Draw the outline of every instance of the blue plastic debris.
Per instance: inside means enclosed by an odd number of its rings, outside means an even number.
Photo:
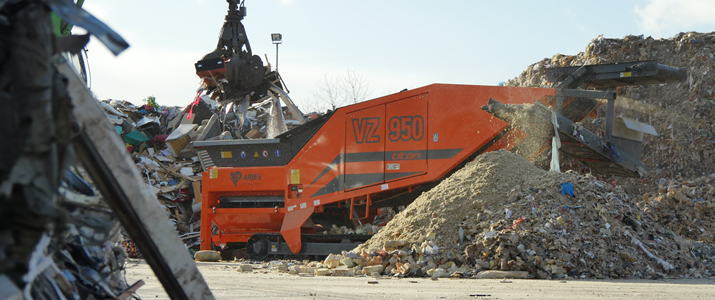
[[[573,190],[573,186],[571,183],[567,182],[561,185],[561,194],[564,195],[574,196]]]

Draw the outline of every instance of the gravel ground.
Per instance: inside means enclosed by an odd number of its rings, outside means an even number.
[[[715,292],[715,279],[624,280],[509,280],[441,279],[437,281],[421,278],[385,279],[377,279],[370,277],[303,277],[270,271],[263,272],[241,273],[235,270],[238,264],[230,262],[222,263],[198,263],[199,269],[208,283],[216,299],[390,299],[545,299],[594,299],[598,298],[621,299],[711,299]],[[144,260],[131,260],[127,265],[126,279],[129,284],[143,279],[145,284],[138,292],[138,296],[143,299],[169,299],[159,282]],[[377,283],[372,285],[368,281]]]

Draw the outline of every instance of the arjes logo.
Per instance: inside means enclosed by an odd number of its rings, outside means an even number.
[[[234,185],[235,186],[236,186],[238,182],[241,178],[242,176],[241,172],[236,171],[238,172],[233,172],[229,175],[231,175],[231,179]]]
[[[231,179],[235,187],[236,185],[237,187],[238,182],[242,180],[247,181],[261,180],[262,178],[262,174],[248,174],[242,175],[242,173],[238,171],[230,173]]]

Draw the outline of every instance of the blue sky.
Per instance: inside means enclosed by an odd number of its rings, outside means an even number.
[[[620,38],[630,34],[669,38],[682,31],[710,32],[715,30],[715,1],[703,0],[559,1],[450,1],[364,0],[360,1],[316,0],[246,0],[247,15],[243,22],[254,53],[275,64],[275,45],[271,44],[270,33],[283,33],[283,43],[279,47],[279,70],[287,85],[292,99],[300,106],[314,106],[317,83],[325,76],[342,77],[349,68],[363,75],[368,82],[373,97],[435,83],[494,85],[517,76],[530,64],[557,53],[575,54],[583,50],[592,39],[601,34],[609,38]],[[92,89],[99,99],[120,99],[139,104],[143,98],[153,94],[161,105],[185,105],[191,102],[200,81],[194,72],[194,63],[215,48],[227,8],[226,0],[90,0],[85,3],[86,9],[123,36],[132,47],[115,58],[94,38],[88,46]]]

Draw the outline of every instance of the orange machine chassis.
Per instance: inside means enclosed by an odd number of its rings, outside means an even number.
[[[280,233],[293,254],[301,252],[301,234],[316,232],[309,219],[315,213],[322,213],[327,206],[344,205],[350,209],[350,218],[362,222],[371,222],[376,212],[375,208],[380,202],[407,195],[414,199],[419,188],[438,182],[474,155],[500,149],[510,150],[524,138],[524,133],[481,109],[491,97],[505,104],[526,104],[554,94],[554,89],[435,84],[390,95],[338,109],[328,116],[308,123],[317,122],[311,134],[287,132],[274,140],[249,142],[220,149],[221,157],[214,160],[217,166],[231,165],[231,167],[213,167],[203,173],[201,235],[201,250],[234,242],[245,243],[252,235],[262,233]],[[286,146],[284,142],[302,134],[303,139]],[[212,225],[218,226],[218,234],[212,234]]]

